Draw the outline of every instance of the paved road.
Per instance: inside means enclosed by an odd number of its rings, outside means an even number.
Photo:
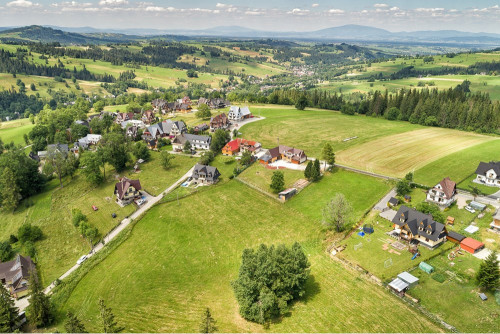
[[[172,185],[159,195],[160,196],[153,197],[136,211],[128,218],[126,218],[113,230],[109,234],[105,236],[104,240],[105,244],[101,243],[97,244],[87,256],[90,257],[94,255],[98,252],[103,249],[104,245],[112,240],[122,231],[129,225],[131,221],[137,218],[141,215],[147,211],[162,199],[166,195],[172,191],[176,188],[185,180],[190,177],[195,167],[193,167],[185,174]],[[61,281],[75,271],[80,266],[75,264],[75,265],[62,275],[59,278]],[[44,291],[46,294],[50,293],[55,286],[52,282]],[[29,305],[26,298],[24,300],[27,301],[22,303],[20,309],[21,311]]]
[[[233,130],[236,129],[239,131],[244,125],[258,121],[265,119],[265,117],[260,116],[254,116],[253,118],[247,119],[233,124],[229,127],[231,139],[233,139]]]
[[[398,196],[395,189],[391,189],[391,191],[374,206],[374,209],[380,211],[387,210],[388,207],[387,204],[390,199],[390,198]]]

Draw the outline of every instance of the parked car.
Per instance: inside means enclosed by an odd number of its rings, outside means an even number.
[[[470,206],[465,206],[465,210],[466,210],[471,213],[475,213],[475,209],[474,209]]]
[[[82,263],[86,261],[87,257],[87,255],[84,255],[80,257],[77,261],[77,265],[81,265]]]
[[[146,201],[146,199],[144,198],[142,198],[138,200],[137,199],[136,204],[139,206],[143,205]]]

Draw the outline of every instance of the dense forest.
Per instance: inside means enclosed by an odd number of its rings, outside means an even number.
[[[22,118],[27,113],[37,114],[43,107],[43,102],[35,96],[29,96],[24,93],[18,92],[11,90],[5,91],[0,91],[0,119],[6,119],[7,116],[12,118],[17,116]]]

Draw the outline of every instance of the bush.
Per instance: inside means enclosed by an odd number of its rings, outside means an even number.
[[[0,242],[0,261],[3,262],[10,260],[11,256],[12,258],[13,253],[11,245],[8,241],[3,241],[5,242]]]
[[[73,225],[76,227],[78,227],[82,221],[87,221],[87,217],[78,209],[73,209],[72,212],[73,217],[72,218]]]
[[[26,254],[32,258],[32,259],[35,258],[36,254],[36,251],[34,243],[30,241],[29,241],[25,243],[25,248]]]
[[[446,278],[443,274],[439,273],[436,273],[432,275],[431,278],[440,283],[444,283],[446,279]]]
[[[18,237],[19,241],[23,244],[29,241],[34,242],[41,239],[43,236],[43,234],[41,230],[38,226],[33,226],[29,223],[24,223],[18,230]]]
[[[16,243],[18,240],[18,239],[15,235],[11,234],[9,238],[9,242],[12,244]]]

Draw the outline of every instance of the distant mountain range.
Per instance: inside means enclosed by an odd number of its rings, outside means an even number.
[[[277,32],[257,30],[239,26],[222,26],[201,30],[167,29],[99,29],[88,27],[73,28],[50,26],[33,26],[14,28],[0,28],[0,39],[12,38],[16,39],[49,42],[57,41],[64,44],[102,43],[132,41],[147,38],[167,37],[180,40],[189,37],[260,38],[277,38],[335,42],[340,41],[391,42],[408,43],[465,44],[500,46],[500,34],[492,33],[476,33],[451,30],[403,32],[391,32],[387,30],[373,27],[357,25],[345,25],[309,32]]]

